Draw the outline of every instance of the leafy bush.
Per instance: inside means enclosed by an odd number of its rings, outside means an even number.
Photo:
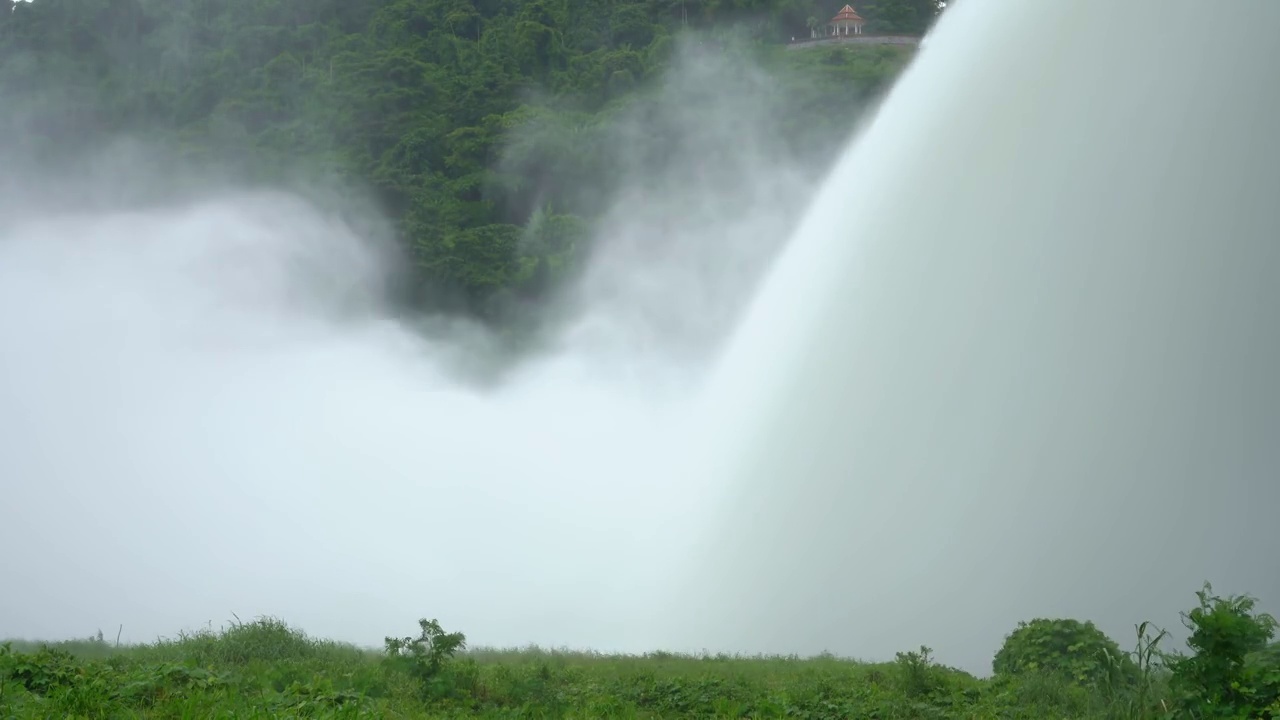
[[[1248,596],[1221,597],[1213,594],[1212,586],[1207,583],[1197,594],[1199,606],[1182,615],[1184,624],[1191,633],[1187,644],[1194,654],[1168,658],[1176,704],[1187,716],[1203,718],[1268,718],[1280,715],[1280,653],[1270,642],[1276,634],[1277,621],[1266,613],[1255,613],[1256,600]]]
[[[475,669],[473,662],[459,663],[453,659],[457,652],[464,649],[466,645],[465,637],[461,632],[447,633],[437,620],[420,619],[419,623],[420,631],[419,637],[385,638],[386,662],[393,668],[404,671],[418,683],[420,693],[424,700],[434,700],[458,696],[464,690],[474,691]]]
[[[1040,619],[1020,623],[1007,638],[993,660],[993,673],[998,676],[1037,673],[1058,676],[1081,684],[1092,684],[1137,678],[1137,669],[1129,655],[1121,651],[1118,645],[1091,622],[1082,622],[1070,619]]]
[[[940,689],[943,685],[943,681],[935,666],[931,654],[933,649],[922,645],[919,651],[897,653],[895,663],[901,675],[901,680],[904,692],[910,698],[924,697]]]

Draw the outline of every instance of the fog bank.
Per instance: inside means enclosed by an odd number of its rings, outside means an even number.
[[[353,225],[358,199],[247,188],[203,177],[197,169],[147,160],[150,148],[136,139],[81,162],[79,175],[53,175],[35,167],[7,166],[2,185],[11,189],[0,231],[0,471],[6,500],[0,508],[0,544],[15,549],[0,564],[9,591],[0,596],[0,636],[55,638],[123,628],[123,640],[142,641],[238,616],[275,615],[316,635],[377,645],[384,635],[410,632],[419,616],[435,617],[480,644],[569,646],[636,651],[653,649],[654,609],[698,519],[703,496],[670,470],[690,395],[811,189],[814,170],[790,166],[769,129],[769,76],[714,57],[687,56],[663,93],[690,93],[691,83],[720,79],[725,96],[703,94],[698,114],[675,102],[661,105],[671,141],[695,142],[709,155],[634,169],[600,228],[588,269],[559,302],[537,353],[512,364],[482,327],[412,318],[390,301],[404,261],[368,206]],[[509,370],[497,386],[477,385],[457,371],[502,363]],[[738,128],[733,137],[706,132],[717,117]],[[618,133],[634,132],[642,118],[623,118]],[[761,100],[737,92],[741,82],[753,82]]]

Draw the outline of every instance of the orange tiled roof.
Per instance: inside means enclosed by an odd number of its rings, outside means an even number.
[[[850,22],[863,21],[862,17],[858,15],[851,5],[846,4],[830,22],[834,23],[841,22]]]

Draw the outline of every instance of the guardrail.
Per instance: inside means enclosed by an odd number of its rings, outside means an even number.
[[[787,44],[787,49],[834,45],[919,45],[921,38],[917,36],[897,35],[848,35],[846,36],[826,36],[815,38],[797,38]]]

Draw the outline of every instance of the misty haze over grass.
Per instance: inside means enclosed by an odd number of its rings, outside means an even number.
[[[369,644],[426,614],[486,645],[546,644],[625,650],[653,650],[660,617],[653,617],[708,498],[670,469],[679,458],[684,410],[759,277],[787,235],[821,168],[796,166],[775,136],[769,75],[700,53],[687,53],[659,94],[659,122],[675,151],[656,164],[633,140],[652,130],[653,116],[625,118],[618,124],[617,169],[628,179],[597,235],[590,265],[549,314],[537,353],[513,360],[484,329],[459,321],[424,324],[390,302],[401,258],[382,223],[355,199],[240,187],[188,167],[161,173],[156,152],[134,138],[84,161],[80,174],[51,176],[37,167],[8,165],[1,180],[9,192],[0,224],[0,476],[7,482],[0,514],[0,543],[15,548],[0,568],[11,590],[0,599],[0,636],[59,638],[123,625],[123,639],[140,641],[240,615],[276,614],[314,634]],[[457,372],[494,364],[508,367],[499,386],[476,386]]]

